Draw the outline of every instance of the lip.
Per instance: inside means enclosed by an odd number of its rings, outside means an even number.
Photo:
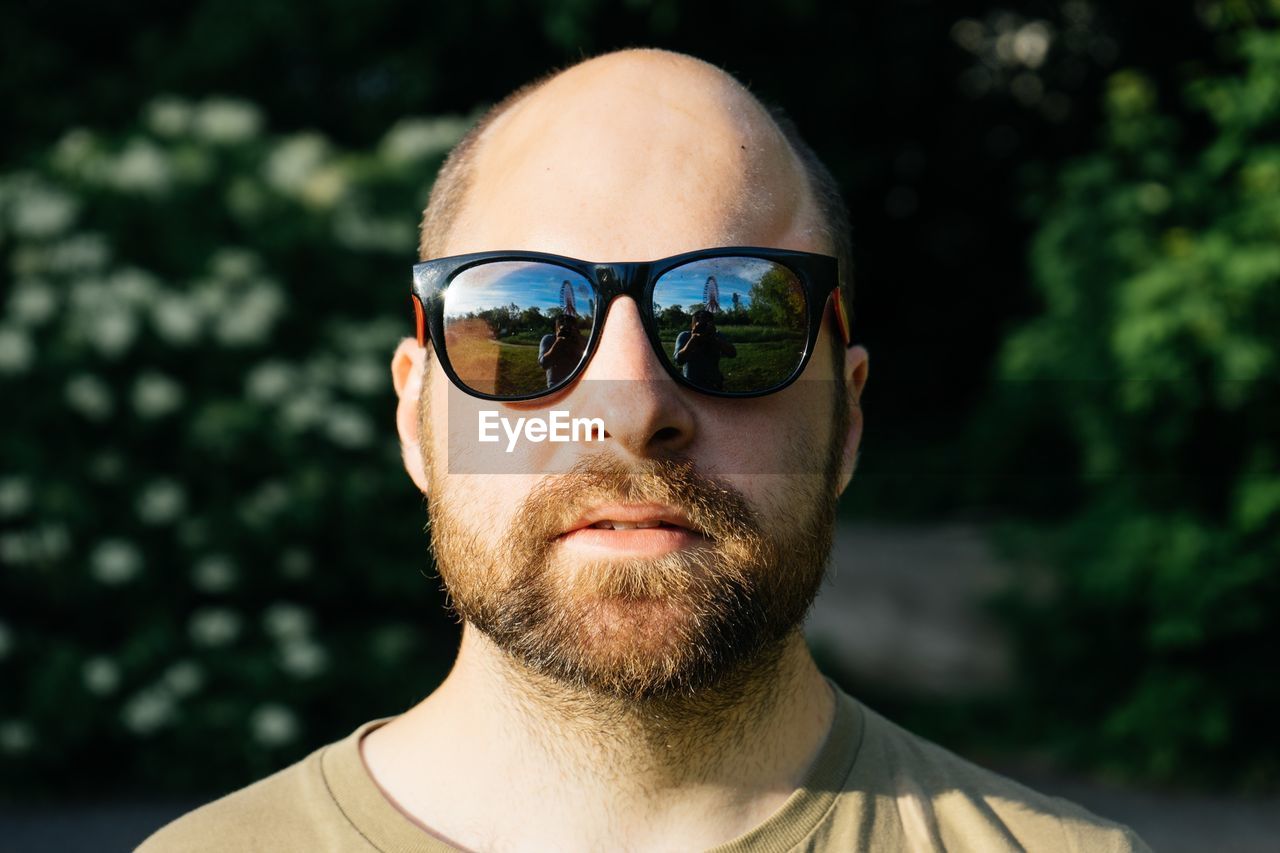
[[[706,544],[709,537],[695,527],[685,514],[669,506],[659,505],[610,504],[596,507],[586,512],[557,538],[557,543],[591,558],[606,559],[654,557],[669,552],[700,547]],[[644,528],[622,529],[594,528],[594,524],[605,519],[632,523],[657,521],[664,522],[666,526]]]
[[[683,512],[667,505],[659,504],[605,504],[593,508],[585,512],[560,534],[561,538],[584,529],[591,528],[593,524],[608,520],[632,523],[659,522],[666,524],[670,528],[644,528],[649,530],[679,528],[698,535],[704,535]],[[633,531],[616,531],[607,529],[602,531],[608,533],[627,533]]]

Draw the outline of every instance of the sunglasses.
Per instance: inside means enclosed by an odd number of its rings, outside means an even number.
[[[813,352],[829,298],[834,302],[836,322],[846,346],[851,344],[850,322],[839,294],[837,258],[804,252],[758,247],[728,247],[698,250],[648,262],[593,262],[533,251],[495,251],[465,254],[421,262],[413,266],[413,291],[418,343],[424,346],[427,332],[443,370],[456,387],[480,399],[509,402],[533,400],[559,391],[581,375],[599,343],[609,305],[620,295],[630,296],[636,303],[649,341],[668,374],[681,385],[708,395],[733,398],[756,397],[779,391],[798,379]]]

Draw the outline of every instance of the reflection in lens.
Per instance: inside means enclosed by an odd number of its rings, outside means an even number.
[[[465,268],[450,281],[444,293],[445,345],[450,363],[463,384],[478,392],[502,396],[528,396],[562,384],[579,364],[585,350],[595,308],[591,286],[584,277],[565,268],[542,262],[498,261]]]
[[[694,261],[665,272],[655,284],[652,306],[665,356],[689,382],[711,390],[740,393],[767,390],[789,379],[802,360],[808,335],[808,311],[803,285],[789,268],[768,260],[745,257],[727,257]]]

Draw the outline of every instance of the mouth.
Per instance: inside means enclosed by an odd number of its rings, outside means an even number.
[[[613,504],[594,508],[585,513],[557,537],[557,542],[573,550],[584,552],[594,557],[651,556],[701,545],[709,541],[710,537],[696,526],[684,513],[670,506]]]

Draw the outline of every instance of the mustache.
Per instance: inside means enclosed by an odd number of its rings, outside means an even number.
[[[757,515],[743,494],[731,485],[699,472],[693,460],[660,458],[628,463],[611,454],[601,453],[580,458],[566,473],[544,478],[524,499],[513,520],[512,530],[526,543],[544,542],[548,545],[585,512],[604,503],[647,503],[666,504],[683,512],[695,528],[712,540],[739,540],[757,537],[760,527]]]

